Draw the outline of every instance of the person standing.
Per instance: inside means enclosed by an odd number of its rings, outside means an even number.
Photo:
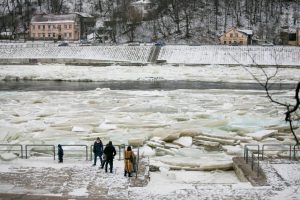
[[[63,163],[63,158],[64,152],[61,145],[59,143],[58,145],[58,155],[59,163]]]
[[[127,172],[128,173],[128,177],[132,177],[131,174],[133,171],[133,164],[135,155],[134,154],[131,148],[131,146],[128,146],[126,151],[125,149],[124,152],[124,176],[127,176]]]
[[[105,172],[107,172],[108,163],[110,166],[110,173],[114,173],[112,172],[113,168],[113,161],[115,154],[116,156],[116,151],[114,146],[113,145],[111,141],[109,141],[109,142],[106,146],[104,150],[104,154],[106,155]]]
[[[94,162],[93,166],[96,166],[97,158],[98,156],[100,159],[100,163],[101,161],[100,165],[102,165],[103,160],[102,162],[103,146],[102,142],[98,136],[96,140],[94,143],[93,149],[94,157]]]

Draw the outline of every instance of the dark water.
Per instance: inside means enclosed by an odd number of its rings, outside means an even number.
[[[264,90],[258,83],[240,83],[218,82],[189,81],[183,80],[157,80],[155,81],[111,81],[89,82],[80,82],[58,81],[0,81],[0,91],[79,91],[94,90],[97,88],[109,88],[112,90],[166,90],[189,89],[226,89],[249,90]],[[296,86],[296,84],[273,84],[271,89],[294,89]]]

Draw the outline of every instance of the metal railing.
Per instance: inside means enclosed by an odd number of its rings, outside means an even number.
[[[42,145],[32,144],[28,144],[30,145],[25,145],[25,153],[26,157],[25,157],[27,160],[28,156],[28,147],[52,147],[53,149],[52,148],[53,153],[53,157],[55,161],[55,145],[44,145],[40,144]]]
[[[256,171],[257,169],[257,178],[259,176],[260,168],[259,153],[258,155],[257,153],[258,157],[255,156],[255,153],[252,153],[251,159],[252,159],[251,163],[251,167],[252,171],[254,171],[255,161],[257,162],[256,169],[257,167]]]
[[[244,161],[245,159],[247,164],[248,163],[249,153],[250,149],[248,147],[252,146],[253,147],[257,147],[258,158],[259,160],[259,157],[260,149],[258,144],[248,144],[244,146]]]
[[[9,149],[3,150],[1,149],[0,151],[15,151],[19,152],[20,151],[20,155],[22,159],[23,157],[23,146],[20,144],[0,144],[0,147],[20,147],[20,150],[14,150],[11,149],[7,150]]]
[[[244,159],[248,165],[249,157],[249,151],[251,154],[251,167],[252,171],[254,171],[256,165],[257,175],[258,176],[259,176],[260,170],[260,160],[264,160],[265,155],[267,151],[288,151],[289,153],[289,159],[291,160],[293,156],[292,157],[292,152],[294,155],[294,159],[296,159],[296,152],[300,151],[300,146],[298,145],[293,146],[289,144],[263,144],[261,147],[261,151],[260,149],[260,145],[258,144],[248,144],[244,146]],[[250,148],[248,148],[252,146],[252,147],[256,147],[253,152]],[[272,149],[266,149],[266,147],[276,147]],[[287,147],[288,148],[283,148],[283,147]],[[298,149],[295,148],[298,147]]]
[[[85,152],[86,160],[88,160],[88,145],[67,145],[61,144],[62,147],[85,147]],[[63,150],[66,151],[82,151],[80,150]]]
[[[296,152],[300,151],[300,145],[294,145],[293,149],[294,153],[294,159],[296,159]],[[298,147],[298,149],[295,148]]]
[[[289,151],[289,159],[292,159],[292,145],[288,144],[266,144],[262,145],[262,160],[264,159],[264,155],[265,151],[285,151]],[[289,149],[279,148],[272,149],[268,149],[266,150],[265,147],[282,147],[285,146],[289,147]]]

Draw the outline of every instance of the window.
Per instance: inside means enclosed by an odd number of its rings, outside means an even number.
[[[230,35],[231,39],[233,36],[232,32]]]
[[[51,33],[48,33],[48,38],[51,38]]]
[[[64,25],[64,29],[67,29],[67,25]]]
[[[32,25],[32,29],[35,29],[35,25]]]
[[[229,44],[231,44],[231,41],[229,41]]]
[[[38,37],[41,38],[41,33],[38,33]]]
[[[238,37],[238,33],[237,34],[236,32],[235,37]]]
[[[72,29],[72,25],[69,25],[69,29]]]
[[[55,38],[55,33],[53,33],[53,38]]]
[[[40,25],[38,25],[38,29],[40,29]]]
[[[51,25],[48,25],[48,29],[51,29]]]
[[[67,38],[67,33],[64,33],[64,37]]]
[[[45,30],[45,25],[43,25],[43,30]]]
[[[72,37],[72,33],[69,33],[69,37],[71,38]]]
[[[224,41],[224,44],[226,44],[226,41]]]
[[[239,44],[242,45],[243,45],[243,41],[240,41]]]
[[[45,33],[43,33],[43,38],[45,38]]]
[[[53,29],[56,29],[56,25],[53,25]]]

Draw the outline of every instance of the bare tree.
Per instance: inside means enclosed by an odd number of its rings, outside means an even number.
[[[257,83],[263,87],[266,93],[266,96],[272,103],[281,107],[286,111],[284,113],[285,117],[285,121],[289,124],[290,130],[294,138],[295,142],[295,146],[299,146],[300,145],[299,140],[295,132],[294,122],[295,123],[300,121],[300,117],[297,112],[299,111],[300,101],[299,93],[300,87],[300,80],[296,85],[295,83],[295,88],[294,90],[295,94],[293,98],[295,102],[293,103],[280,101],[275,98],[271,91],[272,85],[272,80],[278,75],[279,67],[277,60],[278,60],[278,55],[279,51],[274,50],[272,54],[272,58],[273,57],[276,64],[276,68],[274,72],[272,73],[267,73],[265,66],[261,65],[257,63],[255,58],[248,50],[248,56],[251,58],[252,64],[255,67],[261,70],[262,73],[264,78],[263,80],[256,75],[250,70],[250,66],[244,65],[241,64],[234,56],[230,54],[231,58],[237,62],[237,63],[242,65],[246,71],[250,73],[250,74]]]

